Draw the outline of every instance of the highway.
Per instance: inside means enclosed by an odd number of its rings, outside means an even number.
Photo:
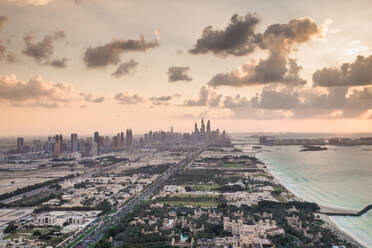
[[[192,154],[188,156],[176,165],[168,170],[154,182],[150,186],[146,188],[141,192],[126,203],[110,218],[103,223],[99,224],[99,225],[95,230],[85,237],[75,245],[70,247],[88,247],[92,244],[97,242],[103,237],[104,233],[120,221],[120,218],[124,216],[133,211],[133,209],[143,201],[148,199],[152,196],[153,192],[162,186],[164,182],[177,173],[181,169],[188,165],[190,162],[204,151],[205,147],[202,147]],[[81,235],[75,239],[76,241]],[[73,243],[73,241],[69,243]]]

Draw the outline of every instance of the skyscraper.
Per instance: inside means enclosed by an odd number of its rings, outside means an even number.
[[[125,139],[124,132],[121,132],[120,137],[120,143],[123,148],[125,144]]]
[[[132,130],[131,129],[127,129],[126,132],[126,144],[127,146],[131,146],[133,141],[132,132]]]
[[[210,120],[208,120],[207,123],[206,132],[208,140],[210,138],[211,128],[210,124]]]
[[[17,138],[17,150],[21,152],[23,151],[24,145],[24,139],[22,137],[18,137],[20,138]]]
[[[71,134],[71,152],[77,152],[78,150],[78,135],[76,133],[72,133],[74,134]]]
[[[205,134],[205,126],[203,118],[202,117],[201,124],[200,133],[203,134]]]
[[[98,144],[99,136],[99,132],[95,131],[94,134],[94,142]]]

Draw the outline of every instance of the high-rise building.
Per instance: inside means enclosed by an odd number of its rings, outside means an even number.
[[[41,151],[42,149],[42,144],[40,140],[33,140],[32,147],[31,151],[36,153]]]
[[[126,132],[126,144],[127,146],[131,146],[133,142],[132,130],[131,129],[127,129]]]
[[[78,150],[78,134],[74,133],[72,134],[71,135],[71,152],[77,152]]]
[[[203,118],[202,117],[201,124],[200,133],[203,134],[205,134],[205,126]]]
[[[199,133],[198,126],[197,128],[197,124],[195,121],[194,129],[194,133],[197,134]]]
[[[120,135],[120,143],[122,147],[125,145],[125,139],[124,132],[121,132]]]
[[[23,137],[19,137],[18,139],[17,137],[17,150],[21,152],[23,151],[24,145],[24,141]]]
[[[210,120],[208,120],[207,122],[206,131],[208,140],[210,138],[211,128],[210,124]]]
[[[98,144],[99,137],[99,133],[100,132],[96,131],[94,133],[94,142]]]

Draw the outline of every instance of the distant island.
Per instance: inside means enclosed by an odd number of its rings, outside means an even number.
[[[303,147],[300,151],[300,152],[309,151],[317,151],[328,150],[328,148],[319,146],[305,145],[303,146],[301,147]]]

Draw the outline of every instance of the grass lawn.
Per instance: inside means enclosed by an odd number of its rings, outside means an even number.
[[[204,197],[211,198],[217,198],[218,196],[219,195],[215,195],[199,194],[181,194],[177,195],[177,197],[184,198],[206,198]]]
[[[273,196],[276,197],[274,198],[281,202],[287,202],[287,201],[282,195]]]
[[[218,203],[214,201],[202,201],[198,202],[190,201],[162,201],[158,203],[160,203],[165,205],[182,206],[187,206],[204,207],[217,207]]]
[[[20,234],[15,233],[11,233],[13,234],[10,234],[2,238],[3,240],[18,239],[19,235]]]
[[[184,186],[189,186],[193,188],[194,190],[201,191],[211,191],[215,188],[221,187],[220,186],[215,184],[209,185],[197,185],[193,184],[195,185],[181,185]]]
[[[257,174],[253,174],[250,176],[257,177],[266,177],[267,179],[268,175],[263,173],[259,173]]]
[[[242,168],[245,166],[241,164],[226,163],[222,166],[224,167],[233,168]]]

